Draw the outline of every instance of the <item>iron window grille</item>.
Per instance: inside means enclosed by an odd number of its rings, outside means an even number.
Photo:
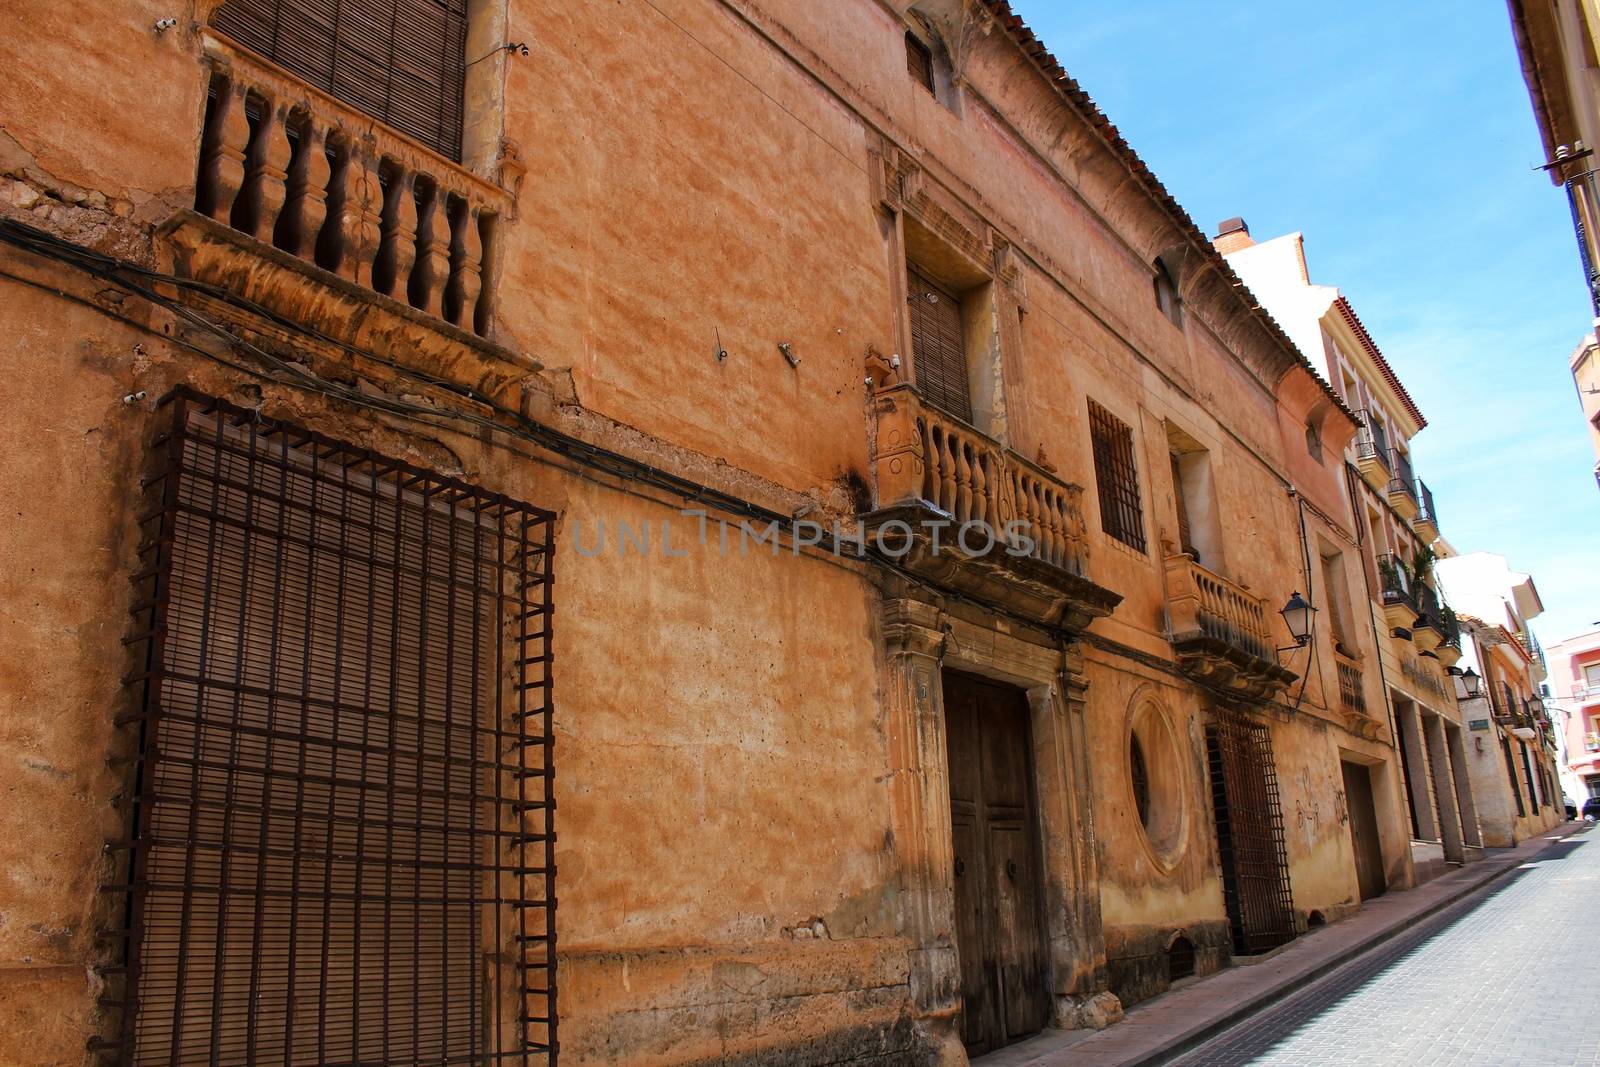
[[[1143,524],[1137,468],[1135,462],[1131,427],[1092,400],[1088,400],[1088,408],[1102,529],[1108,535],[1141,552],[1146,551],[1146,539]]]
[[[1224,900],[1236,955],[1264,953],[1296,938],[1296,929],[1280,799],[1269,729],[1236,713],[1218,709],[1214,722],[1206,727],[1208,767],[1223,878]]]
[[[467,22],[466,0],[296,0],[228,0],[212,15],[211,26],[308,82],[455,161],[461,156]]]
[[[110,936],[126,953],[108,972],[122,1014],[118,1034],[95,1044],[122,1065],[555,1064],[557,1045],[552,693],[552,513],[182,389],[163,402],[171,420],[154,449],[136,584],[138,710],[118,721],[137,732],[129,839],[115,843],[126,927]]]

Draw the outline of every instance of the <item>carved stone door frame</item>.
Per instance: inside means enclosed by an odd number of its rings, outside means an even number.
[[[1028,701],[1044,886],[1045,927],[1053,1027],[1102,1026],[1121,1017],[1120,1003],[1107,991],[1105,950],[1100,913],[1099,876],[1084,722],[1087,684],[1081,647],[1068,641],[1053,645],[1026,640],[978,612],[955,613],[927,600],[906,596],[882,600],[881,619],[884,653],[885,726],[890,762],[893,837],[900,880],[900,930],[912,942],[910,980],[914,1012],[935,1039],[960,1049],[955,1023],[962,1002],[955,932],[952,830],[942,680],[943,669],[984,677],[1022,689]]]

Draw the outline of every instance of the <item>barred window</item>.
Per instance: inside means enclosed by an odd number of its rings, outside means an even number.
[[[106,888],[127,894],[121,1033],[109,1041],[125,1065],[553,1064],[556,1032],[550,629],[551,513],[198,395],[182,391],[166,401],[172,420],[156,451],[138,580],[142,707],[123,721],[138,729],[126,882]]]
[[[215,28],[323,90],[454,160],[460,159],[465,72],[466,0],[226,0],[211,18]]]
[[[1088,400],[1088,409],[1102,527],[1105,533],[1141,552],[1147,551],[1131,427],[1092,400]]]

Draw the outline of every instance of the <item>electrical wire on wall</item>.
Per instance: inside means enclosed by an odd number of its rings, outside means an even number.
[[[806,556],[862,561],[881,568],[949,602],[965,604],[1038,630],[1081,642],[1117,657],[1184,680],[1219,697],[1232,698],[1231,691],[1185,675],[1176,664],[1117,641],[1084,631],[1069,631],[976,598],[907,570],[895,556],[870,542],[833,537],[824,529],[814,540],[797,538],[804,509],[789,515],[580,439],[509,408],[470,387],[412,368],[301,324],[219,286],[147,268],[70,242],[12,220],[0,219],[0,243],[72,267],[159,307],[226,346],[259,362],[266,370],[220,354],[187,338],[165,335],[162,339],[238,373],[268,384],[303,390],[328,399],[450,432],[499,435],[495,446],[536,463],[550,460],[506,441],[506,437],[561,459],[558,468],[611,490],[638,493],[638,486],[666,493],[687,505],[762,523],[786,536],[796,556],[804,546]],[[363,390],[321,377],[307,364],[289,360],[246,339],[182,301],[159,290],[158,285],[194,293],[256,315],[288,334],[300,335],[486,410],[496,417],[436,407]],[[125,316],[95,302],[18,275],[0,272],[21,283],[31,285],[125,322]],[[623,483],[615,485],[595,473]]]

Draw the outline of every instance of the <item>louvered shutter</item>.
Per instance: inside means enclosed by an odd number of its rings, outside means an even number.
[[[460,159],[465,59],[466,0],[227,0],[213,16],[212,25],[229,37],[360,110],[453,159]]]
[[[909,265],[907,271],[915,381],[926,400],[947,413],[968,422],[972,419],[971,404],[959,302],[957,298]]]

